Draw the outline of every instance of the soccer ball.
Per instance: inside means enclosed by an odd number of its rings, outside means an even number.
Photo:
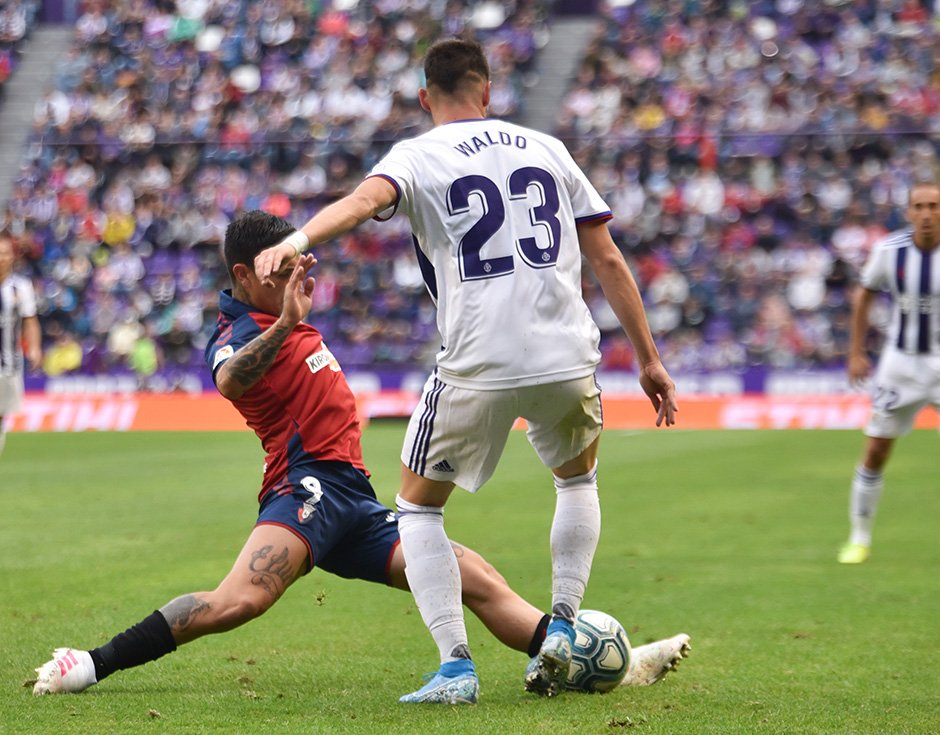
[[[577,616],[575,624],[576,639],[572,647],[572,659],[566,686],[570,689],[592,692],[609,692],[619,685],[628,670],[631,650],[626,632],[621,624],[613,617],[603,612],[594,610],[581,610]]]

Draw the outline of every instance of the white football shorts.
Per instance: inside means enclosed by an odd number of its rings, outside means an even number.
[[[18,411],[20,407],[24,389],[24,381],[22,372],[16,372],[11,375],[0,374],[0,416],[8,416]]]
[[[887,348],[880,358],[871,390],[872,400],[872,413],[865,431],[866,436],[881,438],[897,438],[910,432],[917,414],[929,403],[940,409],[940,355],[913,355],[904,353],[892,348]]]
[[[435,481],[449,481],[473,493],[491,477],[501,456],[510,431],[517,418],[524,418],[528,424],[527,437],[543,464],[552,469],[578,456],[598,437],[602,428],[600,390],[593,375],[563,382],[497,390],[477,390],[460,388],[443,383],[434,372],[426,383],[421,400],[410,419],[402,451],[402,462],[418,475]]]

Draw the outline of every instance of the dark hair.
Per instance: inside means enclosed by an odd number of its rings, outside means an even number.
[[[235,283],[233,269],[236,264],[242,264],[252,267],[256,255],[266,248],[276,244],[295,231],[295,227],[280,217],[258,210],[252,210],[241,215],[231,222],[226,229],[223,251],[224,260],[233,284]]]
[[[453,94],[465,81],[488,81],[490,76],[489,66],[481,45],[476,41],[465,39],[453,38],[433,44],[427,52],[424,63],[424,69],[427,86],[435,86],[448,94]]]

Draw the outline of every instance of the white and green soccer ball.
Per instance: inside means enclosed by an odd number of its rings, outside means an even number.
[[[618,686],[623,679],[629,667],[631,648],[625,629],[617,620],[608,614],[597,610],[581,610],[577,616],[575,624],[576,637],[572,649],[572,658],[566,688],[592,692],[609,692]]]

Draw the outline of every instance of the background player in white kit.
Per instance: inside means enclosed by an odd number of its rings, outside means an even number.
[[[13,273],[15,258],[12,239],[9,234],[0,231],[0,454],[6,441],[5,418],[19,409],[24,388],[23,374],[24,366],[24,351],[22,346],[25,341],[25,358],[31,368],[38,369],[42,361],[40,327],[36,313],[36,301],[32,284],[27,278]]]
[[[852,383],[859,383],[871,374],[871,365],[865,350],[870,307],[878,292],[888,292],[893,300],[891,320],[872,386],[872,415],[865,432],[867,438],[862,459],[856,468],[850,495],[850,538],[839,551],[838,561],[847,564],[863,563],[869,558],[873,523],[883,484],[883,470],[896,439],[910,431],[916,416],[929,402],[940,409],[940,258],[937,247],[940,242],[940,186],[936,182],[916,183],[910,191],[907,216],[912,228],[893,233],[875,245],[863,271],[853,305],[848,373]]]
[[[481,48],[476,42],[453,39],[432,45],[425,60],[426,87],[418,95],[423,108],[431,113],[435,129],[394,146],[353,193],[323,210],[284,242],[261,253],[254,263],[262,280],[311,243],[326,241],[395,206],[408,215],[425,281],[437,307],[443,346],[407,431],[402,454],[402,485],[397,501],[407,577],[421,614],[439,648],[442,666],[426,686],[400,699],[404,702],[472,703],[477,700],[478,682],[469,649],[461,605],[459,568],[443,528],[443,507],[455,484],[474,492],[492,475],[516,417],[527,419],[529,441],[555,478],[556,508],[551,531],[553,615],[545,642],[526,673],[526,689],[551,696],[562,690],[570,662],[574,620],[585,591],[600,529],[595,461],[602,422],[599,389],[594,381],[600,335],[581,296],[581,256],[585,255],[637,352],[641,384],[657,412],[656,424],[674,424],[675,389],[652,341],[638,289],[605,224],[612,214],[558,139],[486,116],[490,92],[489,69]]]

